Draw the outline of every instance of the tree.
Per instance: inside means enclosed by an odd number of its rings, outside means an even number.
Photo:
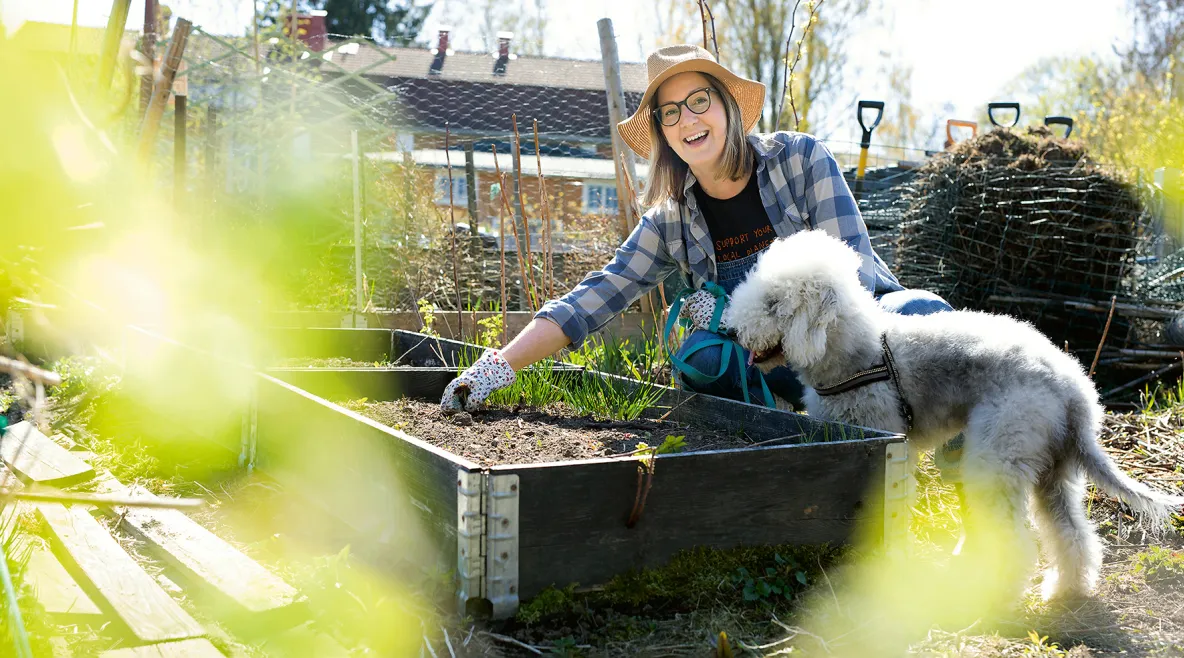
[[[833,107],[844,90],[844,71],[848,62],[844,44],[850,38],[859,17],[867,13],[872,0],[808,0],[796,5],[797,15],[792,15],[796,4],[781,0],[724,0],[715,12],[721,61],[746,77],[766,82],[768,86],[765,111],[759,124],[760,130],[771,131],[775,124],[782,129],[810,131],[815,106]],[[793,31],[788,60],[794,61],[800,45],[801,54],[788,89],[794,103],[783,96],[787,42],[792,24]]]
[[[433,5],[416,6],[413,0],[407,0],[393,3],[389,0],[319,0],[318,6],[327,12],[327,28],[330,33],[347,35],[371,37],[387,45],[408,46],[414,43]]]
[[[1184,49],[1184,0],[1127,0],[1133,19],[1133,38],[1126,48],[1118,50],[1124,70],[1129,74],[1135,74],[1147,80],[1161,80],[1168,76],[1174,79],[1167,90],[1174,97],[1178,97],[1184,86],[1176,82]]]

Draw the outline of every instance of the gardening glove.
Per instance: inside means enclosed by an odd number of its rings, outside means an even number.
[[[499,350],[487,349],[477,361],[447,385],[441,400],[441,408],[445,411],[474,411],[494,391],[512,385],[516,377],[515,372]]]
[[[685,297],[679,314],[680,318],[686,318],[691,324],[692,330],[708,330],[717,304],[717,298],[705,288]],[[721,315],[721,319],[717,331],[719,333],[726,333],[728,328]],[[724,299],[718,300],[726,306],[728,300]]]

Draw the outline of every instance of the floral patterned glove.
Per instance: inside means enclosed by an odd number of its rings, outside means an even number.
[[[679,314],[681,318],[686,318],[692,323],[692,330],[705,330],[709,329],[712,317],[715,311],[717,302],[716,298],[709,290],[702,289],[685,297]],[[721,319],[718,328],[718,333],[725,333],[728,328],[721,315]],[[727,303],[725,298],[722,303]]]
[[[487,349],[480,358],[450,383],[446,387],[441,400],[441,408],[445,411],[460,411],[462,407],[466,411],[474,411],[494,391],[512,385],[516,377],[515,372],[499,350]]]

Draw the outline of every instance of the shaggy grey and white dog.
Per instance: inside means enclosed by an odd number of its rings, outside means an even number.
[[[1024,557],[1011,575],[1024,582],[1035,557],[1035,544],[1027,529],[1028,498],[1032,498],[1036,521],[1054,567],[1045,578],[1045,596],[1081,596],[1093,589],[1101,563],[1103,548],[1084,510],[1085,476],[1155,523],[1162,523],[1184,500],[1154,491],[1123,474],[1096,443],[1104,413],[1094,386],[1076,359],[1060,350],[1033,326],[1007,316],[961,311],[909,317],[884,311],[858,280],[860,257],[842,242],[820,231],[805,231],[777,241],[762,255],[754,269],[734,292],[724,318],[764,372],[787,363],[808,387],[804,401],[811,416],[907,434],[914,448],[933,449],[964,431],[963,476],[967,507],[967,549],[974,549],[976,519],[983,520],[979,538],[998,542],[1001,531]],[[841,392],[828,391],[861,372],[890,364],[896,375],[882,379]],[[1005,520],[1005,528],[987,524],[984,519]]]

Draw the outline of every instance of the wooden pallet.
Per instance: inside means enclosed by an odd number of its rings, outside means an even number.
[[[101,654],[112,658],[161,657],[210,657],[223,655],[205,638],[206,631],[131,557],[85,505],[65,505],[57,503],[12,503],[0,515],[0,532],[12,532],[17,514],[35,512],[49,530],[51,550],[35,545],[26,572],[41,604],[58,623],[85,623],[96,629],[105,626],[124,638],[129,646]],[[293,633],[298,645],[323,647],[326,655],[348,655],[335,641],[307,629],[278,632],[307,621],[307,611],[297,590],[176,509],[117,508],[106,511],[119,520],[121,527],[148,545],[154,556],[177,571],[191,596],[234,626],[269,637],[268,643],[288,642]],[[96,477],[93,469],[81,458],[91,453],[66,449],[27,423],[18,423],[5,439],[0,481],[8,488],[23,488],[24,483],[77,484]],[[105,472],[97,477],[95,492],[133,497],[156,498],[140,487],[127,487]]]

